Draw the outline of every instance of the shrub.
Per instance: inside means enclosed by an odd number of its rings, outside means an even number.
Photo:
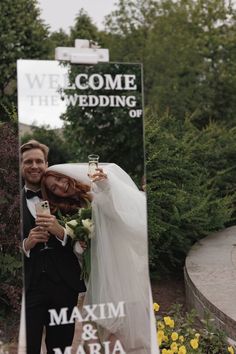
[[[0,174],[0,270],[0,316],[1,330],[3,325],[6,327],[6,319],[8,315],[11,316],[15,313],[19,314],[22,283],[22,268],[21,255],[19,251],[20,235],[20,212],[19,189],[19,170],[17,124],[11,121],[7,123],[1,123],[0,136],[1,145],[0,146],[0,159],[1,163]]]
[[[232,159],[236,151],[236,130],[227,131],[213,123],[204,130],[198,130],[187,117],[184,122],[179,121],[167,114],[161,117],[157,117],[148,111],[146,121],[146,146],[148,214],[150,248],[150,265],[152,271],[172,271],[182,268],[186,255],[193,243],[210,233],[223,227],[233,221],[233,215],[235,199],[235,186],[236,182]],[[231,157],[228,162],[224,157]]]

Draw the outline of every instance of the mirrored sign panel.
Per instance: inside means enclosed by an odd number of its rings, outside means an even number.
[[[136,64],[98,64],[93,66],[60,64],[55,61],[38,61],[20,60],[18,64],[18,98],[21,139],[21,163],[22,188],[21,211],[23,223],[22,230],[22,241],[24,254],[25,304],[21,324],[20,349],[28,354],[53,353],[59,354],[84,353],[119,353],[158,354],[148,268],[147,235],[147,224],[144,165],[143,136],[142,79],[141,65]]]

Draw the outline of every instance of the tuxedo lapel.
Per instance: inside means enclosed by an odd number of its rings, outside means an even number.
[[[29,237],[28,236],[29,232],[35,225],[35,220],[31,213],[30,212],[27,205],[26,194],[25,189],[23,189],[22,194],[22,198],[21,196],[22,202],[22,210],[23,228],[23,238]]]

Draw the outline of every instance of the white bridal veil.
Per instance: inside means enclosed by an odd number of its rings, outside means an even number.
[[[93,197],[92,206],[93,219],[95,224],[95,235],[92,239],[91,246],[91,272],[86,297],[85,304],[113,304],[116,309],[124,301],[124,316],[109,316],[109,312],[106,313],[106,318],[97,320],[100,341],[108,340],[109,334],[114,333],[122,344],[126,353],[145,354],[158,354],[159,350],[156,341],[156,333],[154,317],[152,307],[152,298],[150,288],[148,265],[146,201],[145,193],[141,192],[126,172],[115,164],[99,164],[107,175],[107,179],[92,184]],[[91,183],[87,175],[88,171],[87,164],[65,164],[52,166],[48,170],[56,171],[87,184]]]

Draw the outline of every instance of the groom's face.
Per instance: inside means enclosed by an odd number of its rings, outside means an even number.
[[[40,188],[40,183],[43,175],[48,165],[45,159],[43,151],[37,148],[25,151],[22,155],[21,164],[21,169],[22,177],[24,178],[26,187],[35,190],[39,188]]]

